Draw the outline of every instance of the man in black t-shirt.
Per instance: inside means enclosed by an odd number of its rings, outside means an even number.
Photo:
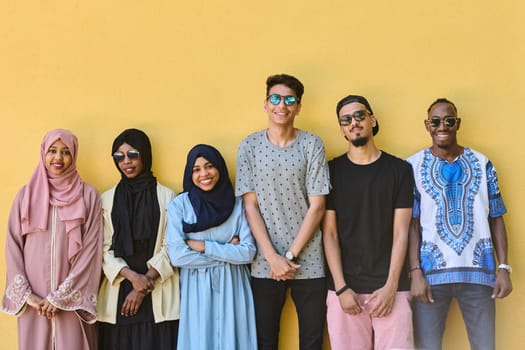
[[[327,262],[331,273],[330,288],[327,298],[327,314],[328,330],[332,349],[370,349],[413,348],[412,316],[409,300],[409,285],[405,262],[408,239],[408,231],[412,212],[414,179],[411,168],[408,163],[377,148],[372,137],[379,131],[378,123],[367,100],[361,96],[351,95],[342,99],[336,107],[341,133],[348,142],[348,152],[329,162],[332,190],[328,197],[323,225],[323,240]]]

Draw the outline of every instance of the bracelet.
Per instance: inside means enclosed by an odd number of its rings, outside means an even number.
[[[414,267],[409,270],[409,272],[412,272],[416,270],[421,270],[421,267],[418,265]]]
[[[344,286],[335,292],[336,296],[339,296],[348,289],[349,289],[348,285],[344,285]]]

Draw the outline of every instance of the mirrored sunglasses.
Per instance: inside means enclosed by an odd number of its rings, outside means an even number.
[[[125,154],[122,152],[117,152],[113,153],[113,158],[116,162],[120,163],[120,162],[124,161],[124,160],[127,154],[128,159],[133,160],[139,159],[140,155],[140,152],[137,150],[130,150]]]
[[[347,126],[351,124],[353,119],[357,122],[363,121],[366,117],[367,115],[367,111],[365,110],[359,110],[357,111],[356,111],[352,114],[347,114],[340,117],[339,118],[339,124],[342,126]]]
[[[459,118],[453,117],[446,117],[442,119],[436,116],[429,119],[428,120],[430,125],[434,128],[435,128],[439,127],[442,122],[443,122],[446,127],[451,128],[455,126],[458,119]]]
[[[267,100],[273,105],[278,105],[281,101],[281,99],[284,99],[284,104],[287,106],[291,106],[298,102],[298,98],[296,96],[290,95],[284,96],[277,94],[272,94],[268,96],[267,95]]]

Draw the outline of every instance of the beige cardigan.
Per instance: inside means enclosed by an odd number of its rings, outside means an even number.
[[[179,278],[178,270],[171,265],[167,251],[165,236],[167,216],[167,207],[169,203],[175,196],[174,192],[161,184],[157,183],[157,192],[160,209],[160,219],[158,233],[153,256],[147,262],[148,267],[152,267],[159,272],[160,276],[155,282],[155,287],[152,293],[152,304],[155,323],[179,319],[180,311]],[[97,321],[116,324],[117,306],[120,283],[123,279],[119,274],[120,270],[128,265],[123,259],[115,257],[110,249],[112,243],[113,229],[111,214],[116,186],[101,194],[104,223],[103,268],[103,277],[98,296],[97,311]]]

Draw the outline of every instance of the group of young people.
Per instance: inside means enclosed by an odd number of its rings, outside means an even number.
[[[424,122],[433,144],[404,161],[378,148],[373,141],[380,124],[365,96],[347,95],[335,106],[341,134],[348,143],[348,152],[327,162],[322,139],[295,127],[294,121],[301,109],[304,85],[292,75],[280,74],[267,78],[264,108],[268,116],[268,128],[249,135],[239,145],[235,187],[221,153],[215,147],[199,143],[189,151],[180,195],[159,183],[152,172],[152,152],[149,138],[142,130],[126,129],[114,140],[111,154],[122,179],[100,197],[95,189],[82,180],[76,170],[78,141],[70,131],[59,129],[47,132],[41,146],[41,160],[28,183],[18,192],[10,212],[6,239],[7,281],[1,310],[18,316],[19,349],[278,349],[281,313],[289,289],[298,316],[300,349],[322,349],[326,323],[332,349],[440,349],[448,310],[452,297],[458,299],[473,350],[495,348],[495,299],[507,296],[512,290],[507,253],[507,237],[503,216],[506,210],[501,197],[495,168],[485,156],[456,142],[460,123],[454,103],[442,98],[432,103]]]

